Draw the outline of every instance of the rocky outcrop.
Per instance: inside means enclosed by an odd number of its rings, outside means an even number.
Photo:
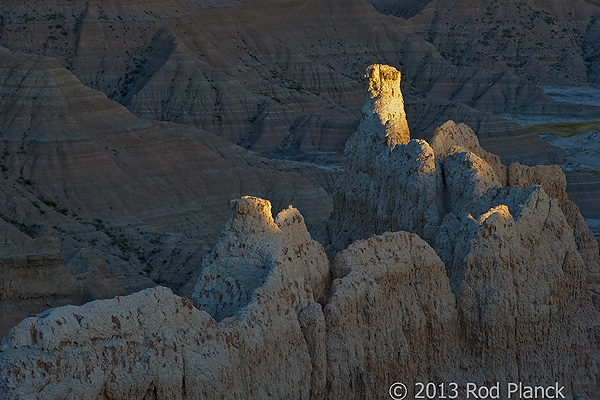
[[[358,130],[348,142],[346,168],[336,190],[330,231],[332,247],[336,252],[351,242],[390,230],[406,230],[417,233],[428,241],[445,264],[451,291],[456,297],[459,333],[457,340],[465,346],[465,352],[457,354],[474,380],[484,380],[488,371],[495,371],[506,381],[531,380],[546,382],[549,370],[561,374],[561,380],[574,383],[571,394],[576,398],[589,396],[598,381],[598,367],[593,357],[598,345],[594,338],[599,327],[598,288],[599,257],[597,245],[576,207],[566,196],[566,179],[558,166],[529,167],[514,163],[505,168],[497,157],[480,148],[476,135],[468,127],[449,122],[436,130],[429,144],[412,138],[407,144],[391,144],[381,139],[374,140],[373,129]],[[413,163],[403,165],[392,162],[399,154]],[[572,344],[574,358],[563,358]],[[479,368],[470,370],[475,359]],[[414,224],[415,214],[421,219]],[[378,212],[383,205],[385,212]]]
[[[451,154],[462,148],[483,160],[488,165],[493,169],[495,178],[499,180],[498,184],[507,185],[507,169],[501,162],[498,156],[487,151],[482,148],[476,135],[470,127],[462,123],[457,125],[454,121],[448,121],[434,130],[433,135],[429,142],[436,156],[442,160]]]
[[[296,209],[290,208],[279,213],[274,221],[271,212],[271,202],[259,198],[245,197],[232,203],[231,218],[224,228],[224,233],[215,247],[208,256],[191,298],[197,307],[210,313],[217,321],[234,316],[239,317],[260,288],[274,275],[285,274],[290,281],[302,288],[297,294],[301,301],[307,302],[310,298],[304,298],[308,293],[312,302],[324,296],[329,267],[322,246],[313,240],[307,230],[302,216]]]
[[[54,230],[59,241],[60,259],[49,260],[78,282],[77,296],[56,303],[49,297],[33,310],[23,304],[19,319],[0,319],[2,336],[24,316],[49,308],[134,292],[162,283],[180,294],[190,295],[197,275],[196,266],[217,240],[219,231],[228,218],[227,201],[248,194],[269,196],[278,208],[293,203],[302,207],[308,224],[314,226],[327,218],[331,209],[331,188],[335,173],[328,170],[262,158],[209,133],[181,125],[143,120],[105,95],[86,86],[54,58],[21,53],[0,48],[0,130],[0,219],[28,240],[40,237],[46,230]],[[59,281],[58,275],[51,275],[40,286],[54,287]],[[10,257],[10,246],[0,247],[0,257]],[[0,280],[8,279],[10,273],[5,270],[0,273]],[[35,277],[37,269],[32,266],[31,277]]]
[[[432,149],[426,141],[417,139],[410,140],[403,105],[402,94],[398,91],[391,91],[387,88],[400,86],[400,73],[392,67],[375,65],[368,69],[367,74],[371,82],[358,132],[348,140],[345,152],[346,159],[344,172],[337,184],[337,189],[334,193],[334,207],[331,230],[333,247],[340,251],[354,241],[376,233],[405,230],[422,234],[429,225],[437,225],[444,209],[441,201],[442,177]],[[404,188],[389,196],[382,194],[386,187]],[[382,102],[389,102],[395,106],[391,114],[386,108],[377,107]],[[381,78],[389,80],[385,85],[380,83]],[[395,211],[406,207],[406,212],[400,213]],[[381,70],[387,71],[386,75],[380,74]],[[395,127],[402,127],[399,133]],[[382,110],[384,115],[377,115]],[[395,120],[388,116],[394,115]]]
[[[348,240],[354,243],[334,255],[331,267],[322,246],[312,239],[298,210],[288,207],[273,220],[270,202],[252,196],[231,202],[231,214],[213,251],[207,255],[190,302],[161,287],[80,307],[62,307],[29,318],[14,328],[0,346],[0,395],[10,400],[38,392],[48,399],[61,398],[68,389],[77,398],[103,399],[232,398],[371,398],[385,396],[392,382],[406,383],[409,397],[415,396],[415,382],[456,382],[463,394],[467,382],[483,385],[517,383],[561,387],[567,399],[594,399],[600,378],[600,366],[597,359],[600,306],[597,295],[600,253],[577,209],[564,194],[564,177],[554,167],[534,168],[514,164],[506,168],[494,156],[482,150],[469,127],[448,122],[437,131],[430,144],[420,139],[407,139],[400,94],[386,89],[396,88],[401,74],[390,67],[374,66],[367,71],[376,84],[371,85],[362,125],[348,144],[346,169],[338,184],[329,232],[332,237],[331,250]]]
[[[111,297],[125,293],[119,282],[104,269],[92,268],[84,264],[76,271],[66,269],[59,240],[54,232],[48,231],[37,238],[32,239],[9,224],[1,221],[0,229],[3,240],[0,245],[0,336],[5,336],[10,329],[29,315],[41,312],[49,308],[73,304],[79,305],[94,299]]]
[[[598,315],[587,295],[581,259],[557,199],[550,199],[538,185],[525,190],[514,187],[488,197],[500,204],[477,218],[464,217],[456,242],[454,263],[444,265],[431,246],[412,232],[387,233],[356,242],[337,255],[331,269],[332,279],[329,298],[322,299],[329,270],[323,248],[310,239],[297,209],[283,210],[274,222],[268,201],[247,197],[232,203],[232,215],[214,251],[207,256],[205,271],[197,282],[193,300],[203,311],[164,288],[155,288],[124,297],[90,303],[80,307],[61,307],[24,320],[0,345],[0,395],[9,400],[36,393],[47,399],[61,399],[66,391],[81,399],[178,399],[236,397],[258,398],[262,397],[331,399],[370,398],[386,393],[392,382],[403,381],[414,397],[414,383],[433,381],[486,384],[491,374],[497,382],[532,382],[537,385],[561,384],[567,398],[591,398],[598,376],[594,357]],[[490,203],[481,200],[473,209],[476,214]]]
[[[176,296],[167,288],[150,289],[125,297],[93,302],[81,307],[62,307],[27,319],[12,331],[0,347],[0,394],[3,399],[15,399],[30,393],[39,393],[46,399],[59,399],[69,392],[74,398],[97,399],[151,399],[236,398],[323,398],[325,387],[325,325],[321,306],[314,301],[323,295],[328,272],[328,264],[323,248],[310,238],[300,214],[294,208],[281,211],[275,224],[270,213],[270,202],[254,198],[246,198],[233,203],[231,217],[214,252],[209,255],[207,271],[198,281],[193,300],[211,313],[194,308],[189,300]],[[208,289],[216,283],[222,283],[217,288],[217,294]],[[221,300],[228,307],[218,308]],[[253,264],[252,260],[261,261],[263,265]],[[222,322],[217,323],[210,313]]]
[[[328,360],[327,379],[330,399],[366,398],[378,398],[387,393],[390,385],[395,382],[403,382],[409,388],[409,398],[413,396],[414,382],[426,382],[434,377],[442,381],[452,381],[459,377],[453,373],[453,367],[459,363],[457,358],[458,318],[455,296],[451,291],[443,263],[428,244],[416,235],[405,232],[389,233],[356,242],[337,255],[332,266],[333,280],[330,299],[324,310],[327,326],[327,356]]]

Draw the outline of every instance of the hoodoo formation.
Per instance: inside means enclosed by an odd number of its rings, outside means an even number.
[[[299,210],[288,208],[273,218],[269,201],[252,196],[232,201],[229,218],[214,249],[206,256],[190,302],[161,287],[76,307],[60,307],[28,318],[13,329],[0,346],[0,398],[17,399],[42,394],[45,399],[73,398],[102,399],[291,398],[334,399],[384,398],[393,382],[404,382],[412,398],[416,382],[455,382],[463,389],[469,381],[481,385],[494,382],[544,386],[561,385],[569,399],[595,399],[600,380],[599,350],[600,258],[597,244],[575,205],[567,198],[565,176],[557,166],[503,165],[498,157],[482,149],[470,127],[449,121],[434,131],[431,141],[410,138],[400,86],[401,73],[391,66],[375,65],[368,68],[369,88],[360,125],[345,147],[345,170],[337,184],[325,247],[311,238]]]

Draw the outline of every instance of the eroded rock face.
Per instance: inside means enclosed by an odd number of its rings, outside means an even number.
[[[274,274],[285,273],[288,278],[307,290],[298,292],[299,298],[308,301],[305,293],[310,293],[310,302],[324,296],[329,267],[321,245],[314,241],[306,229],[302,215],[296,209],[290,208],[279,213],[275,221],[271,215],[271,205],[269,201],[252,197],[244,197],[233,202],[231,206],[232,219],[225,225],[224,233],[211,253],[205,259],[206,263],[192,295],[192,299],[197,307],[208,312],[218,321],[228,317],[240,317],[257,292]]]
[[[74,398],[97,399],[149,399],[242,398],[323,398],[325,387],[325,323],[321,307],[314,299],[322,297],[328,272],[328,264],[323,248],[311,239],[297,210],[282,210],[275,223],[270,213],[270,202],[261,199],[245,198],[234,203],[232,216],[213,254],[226,247],[231,251],[217,257],[211,256],[207,273],[198,280],[194,301],[220,318],[235,314],[236,318],[226,318],[218,324],[206,311],[195,309],[190,301],[174,295],[166,288],[154,288],[125,297],[93,302],[81,307],[62,307],[27,319],[12,331],[1,345],[0,396],[4,399],[14,399],[34,393],[42,393],[45,399],[59,399],[69,392]],[[244,280],[243,295],[235,298],[236,307],[209,308],[202,296],[210,287],[202,282],[207,276],[223,285],[214,288],[224,293]],[[262,260],[268,268],[251,283],[253,263],[244,263],[244,258]],[[243,237],[255,242],[232,251]],[[247,267],[235,269],[235,264]]]
[[[131,293],[160,284],[172,288],[175,293],[190,296],[199,272],[197,266],[219,238],[219,231],[228,218],[227,201],[245,194],[264,196],[268,193],[276,207],[286,207],[293,199],[295,205],[302,207],[308,226],[327,220],[331,209],[331,182],[336,174],[326,170],[258,157],[231,143],[208,133],[180,125],[140,119],[102,93],[85,86],[54,58],[21,53],[0,47],[0,111],[0,222],[25,237],[22,241],[37,239],[47,230],[53,230],[60,241],[57,252],[43,263],[62,268],[77,282],[76,296],[63,296],[64,290],[56,288],[64,281],[60,274],[42,273],[37,262],[31,262],[31,271],[26,271],[27,259],[15,260],[11,253],[13,242],[0,247],[0,256],[5,266],[0,273],[0,284],[23,285],[22,293],[30,293],[30,298],[12,303],[9,311],[0,314],[0,333],[2,337],[25,316],[41,312],[49,308]],[[53,289],[33,295],[27,288],[34,285]],[[40,250],[31,250],[28,254],[34,260],[43,249],[41,242],[35,241]],[[37,308],[30,305],[34,296]],[[310,170],[310,176],[301,174]]]
[[[85,265],[77,271],[66,268],[59,240],[53,231],[49,230],[34,240],[3,221],[0,225],[0,336],[4,337],[10,329],[29,315],[37,313],[53,306],[61,306],[69,304],[82,304],[87,301],[98,298],[107,298],[126,293],[118,282],[104,269],[95,268]]]
[[[214,250],[207,256],[191,302],[173,295],[168,289],[156,288],[122,298],[57,309],[29,318],[12,330],[0,347],[0,397],[15,399],[38,393],[56,400],[69,390],[75,398],[116,399],[265,398],[359,399],[385,396],[392,382],[406,382],[411,397],[414,382],[450,382],[479,384],[521,382],[527,385],[560,385],[569,399],[594,399],[600,378],[598,278],[600,274],[598,247],[577,210],[564,193],[564,177],[554,167],[503,166],[496,157],[482,150],[469,127],[448,122],[438,129],[431,142],[401,138],[408,131],[399,119],[400,94],[380,88],[394,88],[399,76],[393,69],[373,67],[368,70],[375,82],[371,85],[363,124],[348,144],[346,169],[337,187],[330,231],[332,248],[341,247],[330,268],[323,247],[312,239],[299,212],[291,207],[272,219],[270,202],[250,196],[231,203],[231,215]],[[390,118],[376,114],[387,109],[386,98],[397,112]]]
[[[453,121],[448,121],[434,130],[432,138],[429,142],[436,156],[442,160],[452,153],[455,147],[463,148],[481,158],[494,170],[496,176],[502,185],[507,185],[507,168],[501,162],[498,156],[487,151],[482,148],[476,135],[470,127],[464,124],[457,124]]]
[[[411,18],[407,25],[414,31],[436,46],[449,61],[456,65],[484,65],[487,69],[510,71],[524,78],[547,85],[571,85],[594,84],[598,82],[597,70],[598,60],[597,22],[600,11],[598,2],[586,0],[575,0],[567,3],[556,0],[550,0],[542,4],[528,0],[517,3],[493,3],[441,0],[416,2],[421,4],[417,13],[409,14],[401,7],[393,8],[388,5],[389,0],[369,0],[382,12]],[[479,22],[477,30],[473,29],[473,21]],[[576,43],[587,43],[582,48]],[[429,3],[426,8],[423,3]]]
[[[501,113],[513,110],[551,110],[564,115],[564,105],[558,105],[539,88],[511,74],[467,67],[457,67],[444,60],[434,46],[416,35],[408,33],[406,21],[380,15],[370,4],[361,0],[324,0],[307,4],[305,0],[260,0],[249,3],[231,0],[194,2],[176,1],[172,7],[161,0],[149,0],[136,5],[118,0],[107,0],[103,2],[46,0],[19,4],[6,0],[1,3],[2,25],[0,29],[2,45],[14,50],[55,57],[87,86],[103,92],[141,118],[181,123],[201,128],[255,151],[268,153],[282,150],[340,152],[351,133],[355,132],[364,98],[364,91],[359,79],[373,58],[392,65],[403,64],[403,76],[411,90],[404,95],[411,100],[409,121],[415,131],[429,135],[436,126],[457,115],[476,129],[485,146],[504,157],[545,161],[562,155],[531,132],[489,113]],[[428,1],[384,0],[396,9],[410,8],[416,14]],[[573,116],[582,106],[568,110]],[[591,39],[589,49],[596,47]]]
[[[363,111],[363,118],[356,133],[348,140],[345,151],[345,171],[338,182],[334,197],[335,206],[332,216],[331,239],[334,249],[341,250],[356,240],[364,238],[373,233],[406,230],[422,234],[428,225],[437,224],[442,212],[441,196],[442,184],[442,175],[432,149],[426,141],[417,139],[410,140],[408,126],[404,112],[402,95],[398,89],[400,82],[400,73],[390,66],[372,65],[366,73],[370,81],[369,90]],[[381,191],[390,187],[403,188],[387,196]],[[405,212],[394,212],[403,207]]]
[[[455,297],[450,288],[444,265],[429,245],[415,234],[404,232],[388,233],[355,242],[347,249],[337,254],[332,267],[333,276],[332,295],[324,311],[327,325],[328,395],[330,399],[364,398],[379,398],[386,394],[390,385],[395,382],[403,382],[409,387],[414,386],[414,382],[426,381],[434,377],[443,380],[452,377],[451,366],[456,359],[456,342],[458,331],[458,317]]]
[[[474,381],[484,381],[492,370],[496,379],[509,382],[526,380],[549,384],[548,375],[559,376],[561,381],[574,383],[569,393],[576,398],[590,396],[598,382],[598,366],[593,355],[599,346],[596,338],[599,327],[598,289],[599,255],[595,241],[574,204],[567,199],[565,174],[556,166],[528,167],[515,163],[506,168],[497,157],[481,148],[476,136],[469,127],[449,121],[435,131],[429,145],[412,140],[406,145],[374,142],[372,131],[359,128],[348,143],[346,169],[335,193],[331,227],[331,246],[338,251],[351,242],[398,228],[417,233],[428,241],[444,263],[449,280],[449,288],[456,297],[459,333],[454,339],[466,347],[455,354]],[[418,166],[397,165],[390,161],[395,154],[402,154]],[[415,210],[424,223],[411,225]],[[435,178],[430,185],[425,185],[427,175]],[[375,212],[386,204],[385,212]]]

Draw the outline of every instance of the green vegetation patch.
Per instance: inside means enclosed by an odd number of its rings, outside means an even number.
[[[543,133],[556,135],[562,137],[568,137],[585,133],[591,130],[595,130],[600,131],[600,121],[592,121],[588,122],[575,122],[553,123],[531,125],[524,127],[539,134]]]
[[[589,169],[579,169],[578,172],[590,173],[598,177],[600,177],[600,171],[597,171]]]

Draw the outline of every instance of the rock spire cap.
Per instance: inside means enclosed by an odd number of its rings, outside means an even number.
[[[363,118],[358,130],[384,139],[385,146],[390,150],[394,148],[396,144],[407,144],[410,140],[410,133],[404,108],[404,102],[400,87],[401,73],[396,68],[387,65],[373,64],[367,68],[365,77],[369,78],[369,88],[367,98],[362,110]]]
[[[373,64],[367,68],[365,77],[369,79],[369,92],[372,98],[382,95],[401,96],[400,81],[401,83],[401,72],[391,66],[380,64]]]

